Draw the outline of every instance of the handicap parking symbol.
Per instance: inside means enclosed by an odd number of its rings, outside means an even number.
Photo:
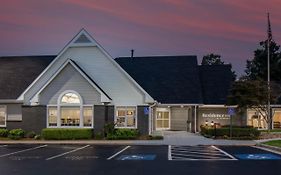
[[[154,160],[156,157],[156,155],[148,154],[145,155],[139,154],[135,155],[122,155],[116,159],[119,160]]]

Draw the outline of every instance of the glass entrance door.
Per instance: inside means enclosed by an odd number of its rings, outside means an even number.
[[[170,129],[170,113],[169,109],[163,108],[158,108],[156,111],[156,130],[166,130]]]

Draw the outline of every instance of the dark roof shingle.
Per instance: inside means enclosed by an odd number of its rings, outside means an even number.
[[[202,103],[201,88],[198,69],[196,56],[154,56],[150,57],[120,57],[115,59],[120,66],[147,92],[156,100],[161,103],[187,104]]]
[[[16,56],[0,57],[0,99],[17,99],[23,92],[50,63],[56,56],[49,55],[51,56]]]

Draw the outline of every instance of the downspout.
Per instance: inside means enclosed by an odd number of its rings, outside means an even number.
[[[151,105],[149,107],[149,135],[151,135],[153,130],[153,120],[154,122],[153,117],[153,106],[154,108],[157,104],[157,101],[156,101]]]
[[[194,110],[195,108],[194,113],[195,113],[194,116],[195,120],[194,118],[194,130],[195,134],[197,131],[197,106],[193,106],[195,107]]]

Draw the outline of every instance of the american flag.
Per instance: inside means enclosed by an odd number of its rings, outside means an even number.
[[[271,26],[270,22],[269,13],[267,14],[268,20],[268,31],[267,29],[268,35],[268,41],[271,42],[272,40],[272,35]]]

